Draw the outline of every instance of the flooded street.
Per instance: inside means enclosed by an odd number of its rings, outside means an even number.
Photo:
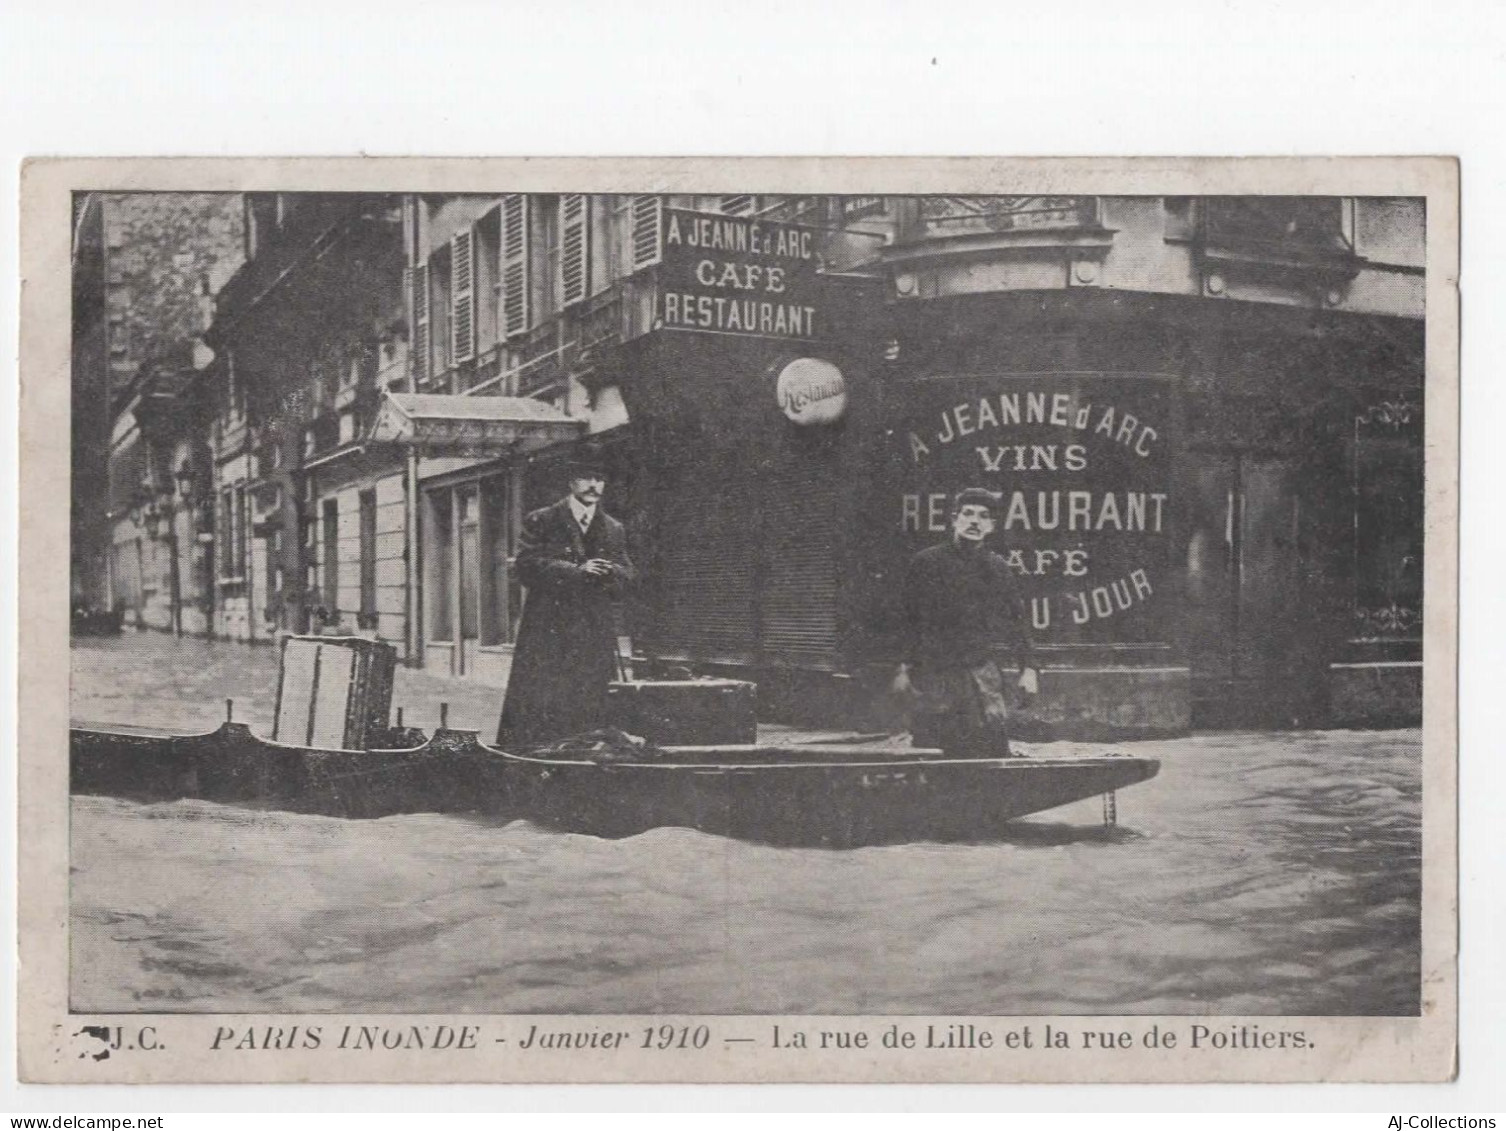
[[[612,841],[460,817],[417,814],[362,821],[249,810],[197,801],[145,804],[104,797],[75,797],[72,812],[72,1008],[83,1011],[275,1011],[1095,1014],[1101,1013],[1416,1014],[1420,997],[1420,733],[1416,732],[1215,733],[1118,747],[1163,761],[1160,777],[1119,794],[1119,828],[1105,831],[1096,798],[1021,821],[999,844],[881,846],[843,851],[771,848],[670,828]],[[225,696],[235,696],[237,719],[269,732],[277,651],[133,634],[74,647],[74,719],[209,729],[223,717]],[[494,728],[501,692],[400,669],[395,699],[411,725],[433,726],[441,699],[450,702],[452,726]]]

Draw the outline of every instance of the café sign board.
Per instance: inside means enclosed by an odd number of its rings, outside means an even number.
[[[663,329],[813,342],[827,335],[819,293],[817,229],[744,217],[665,208],[663,216],[662,249],[655,324]]]
[[[1115,373],[1046,373],[926,377],[906,383],[899,419],[889,433],[889,465],[899,470],[889,515],[905,555],[948,538],[950,499],[962,487],[979,486],[998,493],[991,547],[1006,558],[1027,601],[1033,636],[1041,643],[1121,643],[1165,641],[1169,627],[1173,530],[1172,446],[1175,428],[1175,378],[1160,375]]]

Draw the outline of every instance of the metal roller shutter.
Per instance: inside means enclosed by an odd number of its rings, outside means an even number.
[[[838,521],[836,475],[821,460],[797,456],[761,480],[759,487],[763,501],[764,561],[759,641],[766,662],[782,666],[829,669],[835,667],[837,639],[837,574],[835,560]]]
[[[648,636],[653,653],[663,658],[719,662],[750,663],[757,648],[754,592],[757,529],[746,483],[739,478],[697,480],[689,476],[665,497],[658,531],[659,549],[654,581],[655,605]]]

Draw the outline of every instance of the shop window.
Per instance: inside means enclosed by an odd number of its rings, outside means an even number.
[[[453,641],[453,619],[451,614],[454,576],[454,553],[452,523],[452,499],[449,491],[440,491],[427,494],[426,524],[425,589],[427,597],[426,621],[428,639],[437,642]]]
[[[143,556],[140,539],[136,538],[130,542],[114,545],[115,564],[112,574],[115,585],[114,606],[140,610],[142,600]]]
[[[139,611],[143,607],[146,592],[144,558],[142,539],[138,537],[133,540],[134,552],[132,562],[131,589],[133,606]]]
[[[217,518],[217,544],[219,551],[219,578],[223,581],[240,581],[245,575],[245,494],[243,486],[235,486],[221,490]]]
[[[1368,407],[1355,421],[1353,469],[1355,556],[1354,632],[1359,639],[1417,639],[1421,636],[1423,609],[1423,472],[1422,411],[1420,405],[1401,399]]]
[[[336,621],[339,605],[338,571],[339,563],[338,545],[339,528],[338,499],[325,499],[322,504],[322,537],[321,554],[322,576],[322,602],[326,612],[326,623]]]
[[[375,628],[377,618],[377,604],[376,600],[377,570],[376,561],[377,551],[376,522],[377,511],[375,490],[364,490],[359,494],[360,546],[360,628]]]
[[[267,567],[262,578],[263,590],[263,604],[269,610],[275,608],[279,602],[282,585],[282,569],[277,563],[281,555],[282,541],[280,532],[270,531],[264,539]]]
[[[244,485],[237,485],[233,491],[233,535],[232,540],[235,575],[244,579],[247,574],[247,535],[246,512],[246,490]]]
[[[479,501],[476,489],[472,487],[457,490],[454,505],[458,512],[459,558],[458,583],[460,632],[463,639],[474,640],[479,637]]]
[[[512,627],[517,621],[520,593],[512,567],[512,554],[509,480],[503,476],[484,480],[481,486],[480,561],[480,643],[486,647],[503,644],[512,640]]]

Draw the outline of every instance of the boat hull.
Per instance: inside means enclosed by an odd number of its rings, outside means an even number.
[[[508,785],[514,807],[546,826],[604,836],[628,836],[654,827],[678,826],[767,844],[845,846],[931,840],[952,842],[995,839],[1014,819],[1134,785],[1153,777],[1160,768],[1156,760],[1118,756],[1064,759],[906,759],[707,764],[625,763],[621,764],[541,763],[509,756]]]
[[[629,836],[656,827],[683,827],[764,843],[845,846],[919,840],[986,840],[1017,818],[1136,784],[1156,775],[1157,760],[1132,757],[946,759],[935,753],[825,746],[699,747],[671,748],[652,761],[520,756],[488,747],[471,732],[444,730],[425,740],[415,732],[393,735],[386,748],[360,751],[306,749],[264,741],[239,724],[228,723],[209,735],[159,735],[80,727],[71,732],[70,763],[72,792],[160,800],[193,799],[365,819],[409,812],[479,812],[504,819],[524,817],[551,828],[609,837]]]

